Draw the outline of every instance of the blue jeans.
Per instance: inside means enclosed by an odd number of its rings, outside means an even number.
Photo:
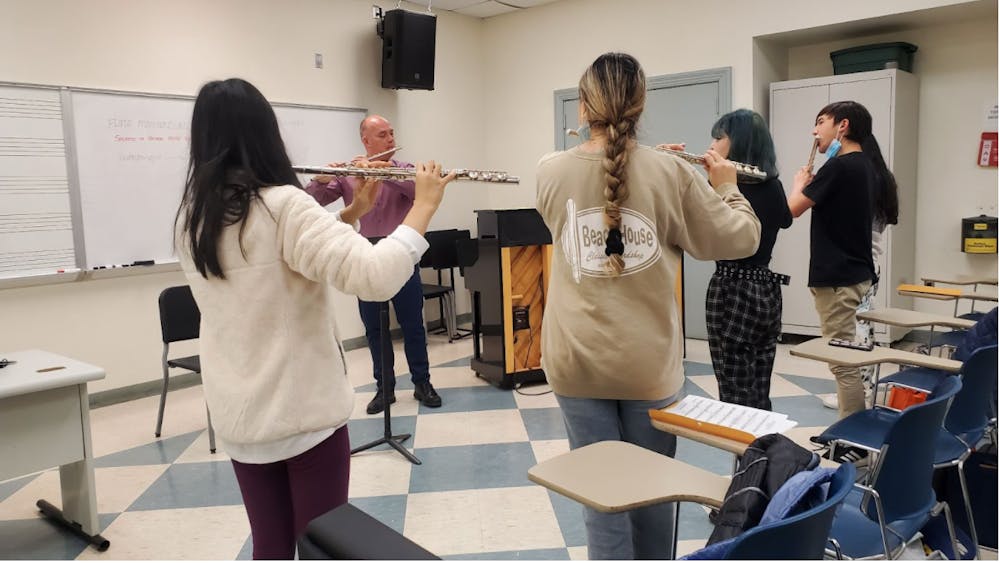
[[[676,449],[676,436],[656,429],[652,426],[648,413],[650,408],[661,408],[673,402],[675,397],[652,401],[638,401],[570,398],[556,394],[568,433],[570,449],[576,449],[599,441],[614,440],[629,442],[670,457],[674,456]],[[672,554],[675,507],[674,503],[666,503],[621,513],[609,514],[584,507],[584,518],[588,541],[588,559],[593,560],[630,559],[670,559]],[[628,476],[609,476],[610,480]]]
[[[411,375],[411,381],[415,384],[428,382],[430,377],[426,335],[423,317],[423,295],[422,284],[419,274],[419,267],[415,266],[414,273],[401,289],[391,300],[403,333],[405,354]],[[359,309],[361,318],[365,327],[366,337],[373,361],[373,373],[378,386],[382,388],[383,372],[381,363],[382,339],[379,318],[379,302],[359,301]],[[388,351],[388,365],[384,368],[390,379],[390,390],[395,386],[394,357],[391,345]]]

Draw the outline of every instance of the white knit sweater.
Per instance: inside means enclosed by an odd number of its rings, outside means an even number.
[[[253,204],[246,220],[242,238],[238,224],[226,228],[219,240],[219,259],[226,279],[202,277],[194,267],[184,234],[178,236],[177,251],[201,313],[200,350],[204,390],[216,432],[226,442],[240,444],[271,442],[310,432],[342,426],[353,410],[354,392],[346,376],[346,368],[335,321],[333,288],[374,302],[391,299],[412,275],[414,266],[428,244],[411,228],[401,225],[394,234],[375,245],[317,204],[312,197],[292,185],[261,189],[261,200]]]

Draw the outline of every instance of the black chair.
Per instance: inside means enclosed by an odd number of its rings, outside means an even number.
[[[155,436],[160,438],[169,380],[169,368],[181,368],[201,375],[200,355],[196,355],[172,359],[168,358],[170,343],[195,339],[199,338],[200,313],[189,286],[175,286],[163,290],[160,294],[158,300],[163,347],[162,360],[163,383],[159,405]],[[215,436],[210,415],[206,405],[207,421],[211,454],[216,452]]]
[[[359,509],[350,504],[344,504],[314,519],[308,524],[305,532],[297,543],[299,560],[436,560],[440,558]]]
[[[471,234],[469,230],[448,229],[424,233],[430,246],[420,261],[420,268],[433,268],[437,273],[437,284],[422,284],[424,300],[439,299],[439,311],[443,329],[434,331],[434,333],[448,333],[449,342],[471,335],[471,331],[457,327],[457,308],[454,279],[454,268],[461,267],[458,248],[461,241],[471,240]],[[448,269],[449,275],[448,285],[444,284],[443,271]]]

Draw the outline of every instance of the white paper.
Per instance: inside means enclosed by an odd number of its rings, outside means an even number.
[[[744,406],[727,403],[712,399],[690,395],[664,409],[672,413],[696,420],[727,427],[746,432],[756,437],[774,433],[781,433],[797,425],[796,421],[790,420],[786,414],[762,410]]]

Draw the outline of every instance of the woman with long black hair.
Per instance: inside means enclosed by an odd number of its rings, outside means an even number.
[[[350,206],[332,215],[303,190],[291,167],[271,105],[253,85],[238,78],[204,84],[196,98],[191,125],[191,146],[188,179],[175,224],[177,252],[201,313],[200,350],[205,395],[220,445],[232,460],[250,522],[255,559],[292,559],[296,540],[312,519],[347,501],[350,457],[347,427],[354,399],[334,321],[334,289],[372,301],[387,301],[412,276],[413,268],[428,245],[423,236],[452,176],[441,178],[441,167],[432,163],[418,165],[414,206],[398,229],[374,246],[351,226],[374,205],[377,181],[365,182]]]

